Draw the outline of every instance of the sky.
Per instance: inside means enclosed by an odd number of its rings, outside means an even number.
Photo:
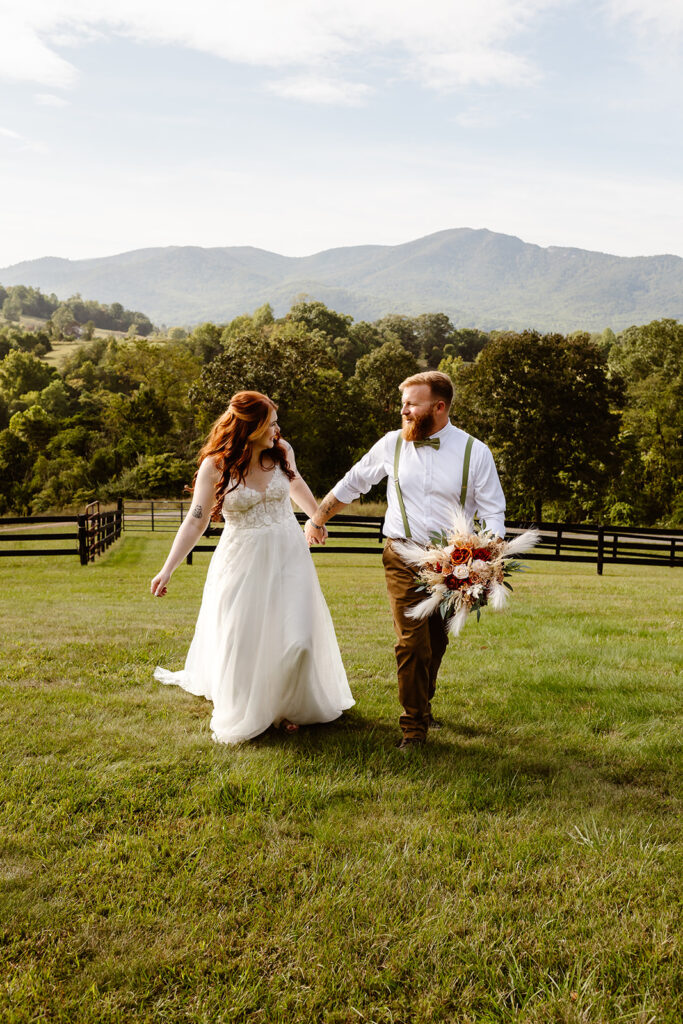
[[[486,228],[544,246],[572,246],[628,256],[683,252],[683,0],[269,0],[0,0],[0,267],[44,256],[93,258],[156,245],[255,246],[295,257],[350,244],[397,244],[451,227]]]

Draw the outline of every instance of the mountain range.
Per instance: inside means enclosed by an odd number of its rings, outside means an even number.
[[[302,294],[356,319],[373,320],[389,313],[445,312],[457,327],[474,326],[484,329],[599,330],[609,326],[616,330],[662,318],[683,319],[683,258],[672,255],[627,258],[575,248],[547,247],[526,243],[516,237],[481,229],[449,229],[395,246],[371,245],[336,248],[305,257],[289,257],[252,247],[209,248],[182,246],[141,249],[101,258],[77,260],[49,257],[28,261],[0,269],[0,284],[33,286],[64,299],[76,294],[105,303],[117,302],[146,313],[157,324],[189,326],[203,321],[226,322],[269,301],[276,315],[284,314]]]

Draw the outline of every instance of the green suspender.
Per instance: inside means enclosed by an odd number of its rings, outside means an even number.
[[[460,496],[460,507],[464,510],[467,493],[469,471],[471,452],[473,444],[473,437],[468,434],[465,450],[463,467],[462,484]]]
[[[401,513],[406,540],[412,538],[399,481],[398,473],[400,454],[402,443],[402,436],[400,432],[397,438],[394,457],[394,472],[393,476],[396,494]],[[473,437],[468,434],[464,456],[461,492],[460,493],[460,506],[464,509],[467,493],[471,452],[473,444]]]
[[[394,481],[396,494],[403,521],[404,531],[406,539],[411,539],[411,533],[406,513],[399,481],[398,474],[399,461],[402,442],[402,436],[399,431],[396,444],[394,459]]]

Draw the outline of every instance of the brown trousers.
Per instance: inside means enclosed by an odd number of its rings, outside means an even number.
[[[415,569],[406,565],[393,549],[392,542],[389,538],[382,553],[387,587],[397,639],[395,646],[398,678],[399,700],[405,712],[400,716],[399,723],[406,738],[422,739],[426,737],[438,670],[447,646],[448,638],[442,618],[439,612],[426,619],[416,620],[407,617],[407,611],[418,603],[425,595],[415,590]]]

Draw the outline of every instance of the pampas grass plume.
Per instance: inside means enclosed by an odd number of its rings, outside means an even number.
[[[541,535],[538,530],[529,530],[516,537],[506,544],[505,550],[505,554],[509,555],[527,552],[537,544]]]
[[[488,603],[492,609],[498,611],[503,609],[507,604],[509,597],[509,592],[504,585],[493,580],[489,588]]]
[[[421,547],[413,542],[409,541],[403,541],[393,540],[392,547],[403,561],[408,565],[421,565],[426,551]]]
[[[468,617],[469,611],[467,607],[463,605],[456,614],[451,617],[448,622],[447,627],[448,632],[454,637],[458,636],[462,630]]]
[[[409,609],[406,613],[407,617],[414,620],[420,620],[428,617],[437,611],[444,596],[442,592],[435,592],[431,595],[422,601],[417,605]]]

